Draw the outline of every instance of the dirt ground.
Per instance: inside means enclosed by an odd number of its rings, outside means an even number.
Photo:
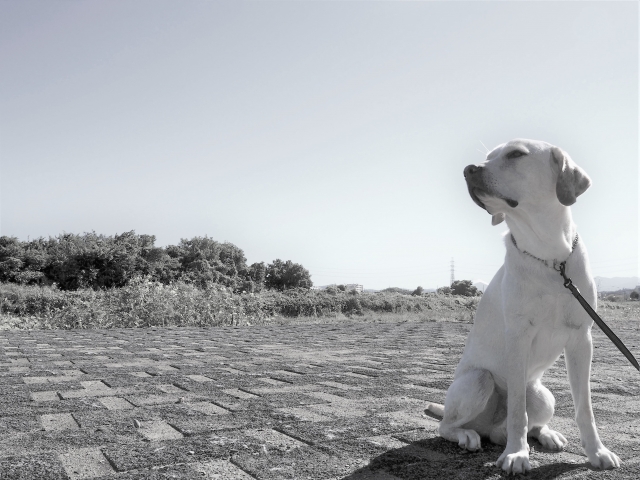
[[[437,420],[423,414],[427,401],[442,402],[471,324],[443,322],[381,322],[355,322],[215,328],[169,328],[60,331],[56,330],[0,331],[0,479],[244,479],[393,480],[457,478],[464,479],[501,478],[503,473],[493,465],[502,449],[487,442],[480,453],[468,454],[437,436]],[[595,415],[603,442],[620,456],[624,465],[615,471],[596,471],[590,468],[580,446],[563,358],[545,375],[544,382],[556,397],[556,414],[551,425],[570,440],[565,452],[551,453],[532,440],[530,479],[563,478],[640,479],[640,373],[634,369],[595,325],[592,395]],[[633,353],[640,358],[640,320],[615,309],[604,316]]]

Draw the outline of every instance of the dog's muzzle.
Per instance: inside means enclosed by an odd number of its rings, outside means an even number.
[[[518,206],[518,202],[514,200],[492,192],[487,187],[484,182],[483,175],[484,166],[468,165],[464,170],[464,176],[467,183],[469,193],[474,202],[482,208],[486,210],[486,206],[484,204],[478,197],[479,194],[495,197],[504,200],[510,207],[514,208]]]
[[[468,188],[469,193],[472,199],[477,205],[486,210],[486,208],[482,201],[478,198],[477,193],[487,193],[485,189],[483,188],[484,186],[482,178],[482,168],[475,165],[468,165],[464,170],[464,175]]]

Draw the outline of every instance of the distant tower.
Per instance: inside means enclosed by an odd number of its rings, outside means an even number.
[[[452,257],[450,265],[451,267],[450,285],[452,285],[453,284],[455,279],[454,270],[454,260]]]

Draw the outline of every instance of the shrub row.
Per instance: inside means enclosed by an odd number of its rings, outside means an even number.
[[[132,231],[112,236],[90,233],[79,235],[67,233],[46,239],[42,238],[22,242],[15,237],[0,236],[0,281],[28,285],[54,285],[63,290],[74,290],[87,288],[100,289],[124,286],[134,278],[143,276],[167,285],[177,281],[205,288],[213,283],[239,292],[256,292],[266,288],[282,290],[297,287],[309,288],[313,285],[309,273],[301,264],[276,259],[269,265],[259,262],[248,265],[243,251],[230,242],[221,243],[205,236],[181,240],[178,245],[156,248],[154,235],[139,235]]]
[[[388,312],[395,313],[455,310],[463,309],[473,313],[479,299],[461,297],[411,296],[398,293],[358,294],[350,292],[330,292],[299,289],[282,291],[268,290],[257,293],[235,293],[229,288],[213,284],[202,289],[185,282],[164,283],[146,278],[136,278],[123,287],[97,290],[87,288],[70,291],[44,286],[28,286],[5,283],[0,284],[0,313],[7,317],[22,319],[24,323],[43,328],[92,328],[170,326],[214,326],[263,323],[275,317],[324,317],[341,314],[350,316],[371,312]]]

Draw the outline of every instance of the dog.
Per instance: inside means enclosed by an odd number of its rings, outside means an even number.
[[[536,438],[546,449],[562,450],[568,442],[561,433],[550,429],[548,424],[554,412],[555,398],[541,382],[544,372],[564,353],[581,442],[589,461],[595,468],[619,468],[620,458],[602,444],[595,425],[590,396],[590,373],[592,354],[591,328],[593,321],[563,284],[563,280],[557,269],[560,262],[566,261],[566,272],[591,306],[596,309],[596,291],[590,270],[586,249],[576,230],[569,206],[592,185],[590,178],[563,150],[545,142],[522,139],[516,139],[492,149],[483,164],[466,166],[464,174],[471,199],[491,215],[493,226],[505,221],[509,229],[505,236],[506,254],[504,263],[492,280],[481,298],[463,353],[443,405],[432,403],[426,409],[441,418],[439,435],[469,451],[480,450],[482,437],[506,447],[495,464],[507,473],[525,473],[530,470],[528,437]]]

